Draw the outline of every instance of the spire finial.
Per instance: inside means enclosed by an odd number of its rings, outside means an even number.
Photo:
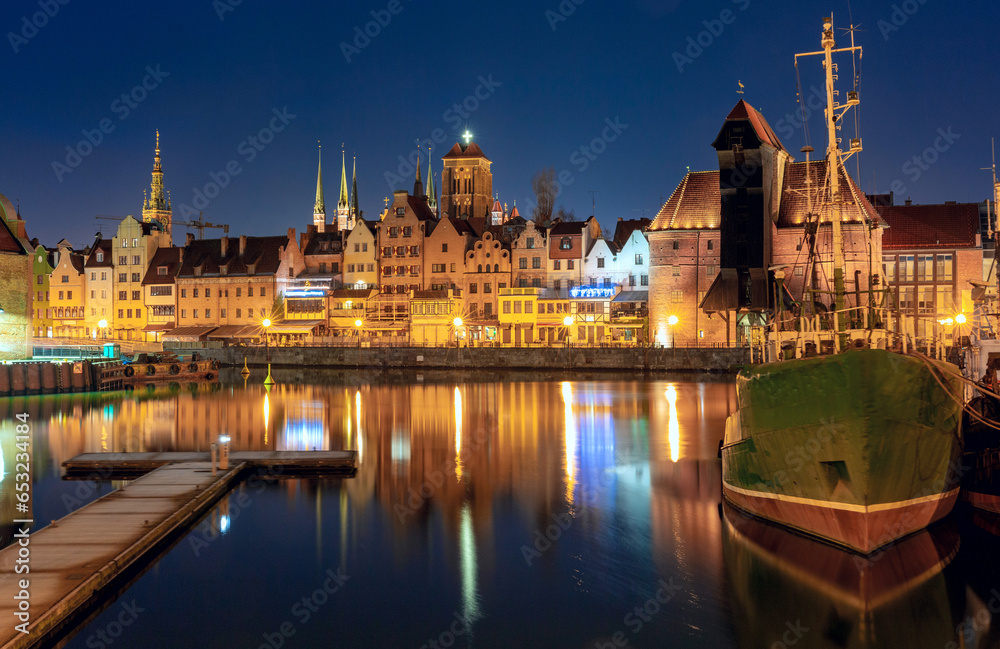
[[[462,137],[465,139],[466,147],[470,144],[472,137],[471,133],[467,128]]]
[[[322,184],[321,155],[321,143],[318,139],[318,166],[317,181],[316,194],[314,206],[314,215],[323,215],[325,218],[325,203]]]
[[[737,90],[737,94],[743,95],[745,86],[742,84],[741,80],[738,80],[738,84],[739,90]]]
[[[342,172],[340,194],[338,204],[338,217],[342,211],[346,213],[349,208],[349,200],[346,176],[346,157],[344,144],[342,142]]]

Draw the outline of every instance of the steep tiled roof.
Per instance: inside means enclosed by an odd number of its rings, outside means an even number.
[[[819,214],[821,222],[829,223],[831,210],[829,203],[820,204],[819,198],[827,187],[826,175],[827,160],[818,161],[789,163],[786,167],[777,227],[792,227],[799,226],[806,222],[809,209],[811,193],[813,211]],[[878,213],[846,172],[840,167],[840,185],[844,203],[841,208],[841,221],[860,223],[867,221],[882,223]],[[806,185],[807,173],[811,184]]]
[[[28,254],[28,252],[8,226],[6,219],[0,217],[0,252],[11,254]]]
[[[883,250],[902,250],[926,248],[968,248],[975,247],[980,224],[979,205],[975,203],[956,204],[881,206],[877,209],[889,227],[883,233],[882,244]]]
[[[646,230],[651,224],[651,219],[643,218],[642,219],[624,220],[618,219],[612,239],[619,249],[623,247],[634,231],[639,230],[640,232]]]
[[[785,150],[780,141],[768,123],[760,113],[741,98],[726,119],[729,120],[749,120],[758,138],[763,142],[771,145],[778,149]]]
[[[113,266],[112,259],[112,248],[113,240],[109,239],[98,239],[93,245],[85,263],[85,267],[90,268],[109,268]],[[103,257],[101,261],[97,261],[97,251],[103,252]]]
[[[342,234],[338,231],[329,231],[322,233],[312,233],[302,253],[306,256],[340,254],[343,249]]]
[[[551,228],[550,232],[552,236],[573,235],[580,235],[587,226],[587,221],[569,221],[567,222],[560,222],[556,224]]]
[[[288,242],[287,236],[271,236],[267,237],[248,237],[244,255],[239,255],[239,237],[229,238],[227,254],[224,260],[221,256],[221,239],[196,240],[187,245],[178,277],[190,277],[195,275],[195,267],[201,264],[203,276],[219,275],[219,268],[224,262],[228,262],[228,276],[247,275],[249,264],[256,264],[255,275],[272,275],[277,271],[280,264],[279,252]]]
[[[70,251],[69,253],[70,257],[70,262],[74,269],[80,274],[84,273],[85,267],[84,269],[85,259],[84,255],[79,253]]]
[[[154,285],[173,284],[179,265],[181,248],[177,247],[158,248],[152,258],[146,273],[142,281],[142,285]],[[158,269],[161,267],[166,267],[165,274],[161,275]]]
[[[437,220],[433,212],[424,198],[411,195],[407,195],[408,204],[410,208],[415,214],[418,219],[422,221],[432,220]]]
[[[471,142],[463,148],[460,143],[456,143],[449,152],[449,153],[444,156],[444,159],[455,158],[482,158],[489,160],[478,145],[474,142]]]
[[[703,171],[701,172],[688,172],[653,221],[650,230],[684,229],[718,229],[720,225],[720,209],[721,203],[720,176],[718,171]]]

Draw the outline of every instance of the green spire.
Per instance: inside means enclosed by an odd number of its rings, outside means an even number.
[[[338,209],[349,209],[349,201],[346,177],[346,160],[342,148],[342,174],[340,192],[340,196],[338,204]]]
[[[429,151],[429,157],[427,177],[428,177],[427,191],[428,199],[428,204],[431,209],[436,211],[437,206],[436,191],[434,181],[432,165],[433,160],[431,148]]]
[[[325,206],[322,183],[321,156],[321,147],[320,145],[319,154],[319,160],[317,180],[316,195],[314,209],[314,214],[321,214],[325,215]]]
[[[351,209],[352,215],[356,218],[360,218],[360,212],[358,206],[356,164],[356,155],[353,160],[353,177],[351,197]]]

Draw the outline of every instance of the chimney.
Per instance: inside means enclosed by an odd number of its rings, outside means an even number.
[[[178,250],[178,270],[183,265],[186,248],[181,246]]]
[[[195,237],[194,234],[189,232],[190,233],[186,233],[185,238],[185,246],[190,245],[195,241]]]
[[[247,235],[241,235],[239,239],[239,256],[243,256],[245,252],[247,240]]]
[[[287,236],[288,240],[293,241],[295,240],[296,236],[296,232],[295,228],[288,228],[287,231]]]
[[[222,236],[220,242],[221,254],[221,258],[225,259],[227,255],[228,247],[228,236]]]
[[[907,206],[911,206],[912,204],[912,200],[909,198],[908,197],[905,201],[905,205]]]
[[[300,250],[304,250],[307,240],[308,232],[300,233],[299,240],[299,246]]]

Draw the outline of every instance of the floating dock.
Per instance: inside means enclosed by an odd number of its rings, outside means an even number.
[[[28,536],[30,574],[16,575],[15,568],[21,546],[17,542],[0,551],[0,618],[8,622],[0,627],[0,649],[30,649],[48,645],[78,625],[107,598],[114,595],[142,573],[156,556],[189,530],[199,518],[229,492],[252,469],[266,467],[272,477],[295,477],[320,474],[352,477],[356,472],[356,451],[336,452],[244,452],[230,455],[230,468],[213,476],[209,453],[106,453],[81,455],[64,463],[68,475],[109,480],[117,471],[142,477]],[[20,579],[29,579],[30,622],[27,635],[15,629]]]

